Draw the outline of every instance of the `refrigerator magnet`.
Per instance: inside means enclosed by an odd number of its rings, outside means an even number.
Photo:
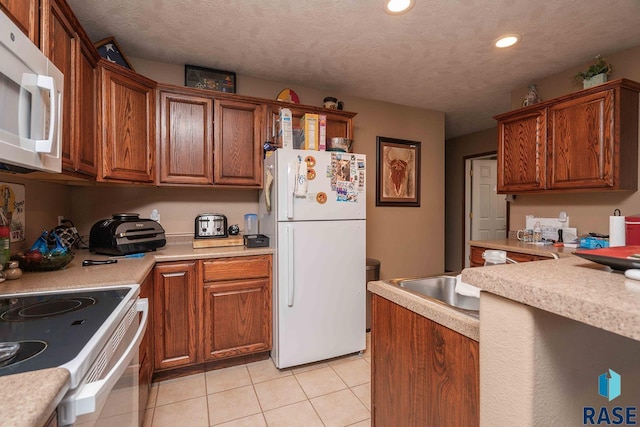
[[[308,169],[307,172],[307,180],[310,181],[315,179],[316,175],[316,173],[314,169]]]
[[[326,203],[327,199],[327,197],[326,193],[322,192],[320,192],[316,194],[316,200],[319,204],[323,204]]]
[[[306,156],[304,160],[309,168],[313,168],[316,164],[316,160],[315,157],[311,156]]]

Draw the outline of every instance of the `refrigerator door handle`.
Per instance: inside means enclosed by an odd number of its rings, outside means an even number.
[[[293,219],[293,203],[296,176],[295,164],[290,161],[287,165],[287,217],[289,219]]]
[[[287,305],[292,308],[294,301],[294,236],[294,231],[292,226],[287,226]]]

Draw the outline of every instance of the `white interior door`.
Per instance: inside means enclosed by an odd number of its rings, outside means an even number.
[[[486,240],[503,239],[507,238],[506,221],[506,199],[504,195],[497,194],[497,160],[472,160],[472,171],[471,218],[471,240]]]

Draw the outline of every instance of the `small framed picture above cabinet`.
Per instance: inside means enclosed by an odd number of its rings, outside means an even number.
[[[236,73],[234,72],[212,69],[190,65],[185,65],[185,86],[218,91],[228,93],[236,93]]]

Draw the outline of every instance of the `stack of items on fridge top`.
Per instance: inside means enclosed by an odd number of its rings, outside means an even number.
[[[327,151],[327,145],[326,128],[327,118],[325,114],[319,114],[307,113],[299,119],[299,126],[294,126],[292,113],[290,109],[286,108],[280,108],[279,117],[277,121],[276,143],[279,148],[286,149],[299,149],[304,150]]]

